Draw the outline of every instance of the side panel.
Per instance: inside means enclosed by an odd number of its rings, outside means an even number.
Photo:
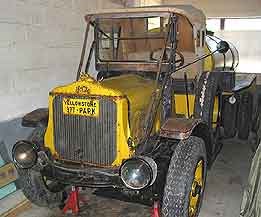
[[[128,119],[128,103],[126,99],[122,99],[117,101],[117,106],[118,110],[117,117],[117,155],[115,160],[112,165],[115,166],[120,166],[123,160],[128,159],[133,153],[128,146],[127,142],[129,137],[130,137],[130,129]]]
[[[176,112],[177,114],[181,114],[186,116],[188,118],[187,100],[186,96],[185,92],[184,94],[175,94],[175,98],[174,103],[176,104],[172,106],[175,106]],[[190,115],[192,115],[194,110],[194,105],[195,95],[188,95],[189,99],[189,107]]]
[[[49,104],[48,102],[49,110],[49,115],[48,124],[45,135],[44,140],[45,146],[50,149],[51,152],[54,158],[57,158],[58,156],[58,155],[55,149],[54,142],[54,128],[53,119],[54,121],[53,114],[53,102],[54,96],[50,95],[49,98]]]
[[[176,94],[175,97],[175,105],[176,113],[179,114],[185,115],[185,117],[189,118],[188,115],[187,103],[187,99],[185,94]],[[189,99],[189,104],[190,116],[193,115],[194,111],[194,107],[195,95],[188,95]],[[216,97],[214,106],[213,121],[214,122],[218,121],[217,120],[218,112],[218,97]]]
[[[212,71],[214,68],[215,62],[213,57],[212,55],[204,59],[204,71]],[[206,45],[205,48],[205,52],[206,54],[210,54],[211,53],[208,47]]]

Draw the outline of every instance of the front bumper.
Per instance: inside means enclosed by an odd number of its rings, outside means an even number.
[[[47,177],[48,179],[57,181],[61,183],[71,185],[78,186],[93,187],[97,188],[102,187],[106,187],[123,188],[124,186],[120,178],[119,173],[119,168],[103,168],[91,166],[80,164],[73,164],[66,162],[61,162],[50,159],[44,151],[40,151],[38,154],[38,160],[37,165],[33,168],[40,171],[42,175]]]

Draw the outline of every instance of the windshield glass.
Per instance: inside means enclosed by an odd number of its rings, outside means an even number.
[[[99,19],[97,22],[98,28],[96,28],[97,39],[98,43],[98,56],[101,61],[151,61],[151,55],[153,51],[159,51],[163,48],[165,43],[166,27],[168,22],[168,18],[160,17],[154,17],[148,18],[136,18],[104,19]]]
[[[120,18],[101,18],[96,20],[96,27],[95,31],[96,35],[97,57],[99,61],[104,62],[108,61],[111,62],[120,61],[146,62],[159,61],[162,51],[165,45],[165,42],[168,29],[168,17],[153,16],[155,17],[142,17]],[[195,51],[193,36],[193,30],[192,26],[186,18],[182,16],[178,16],[178,23],[177,27],[178,29],[177,36],[178,42],[176,51],[194,53]],[[164,61],[168,60],[167,55]]]

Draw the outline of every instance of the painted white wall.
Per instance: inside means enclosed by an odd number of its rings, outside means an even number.
[[[163,1],[161,0],[123,0],[124,5],[127,7],[140,7],[144,6],[159,5],[163,3]]]
[[[102,8],[109,8],[122,7],[122,5],[105,0],[23,0],[1,0],[0,15],[0,27],[1,31],[0,38],[0,121],[12,119],[39,107],[47,107],[48,93],[52,87],[73,81],[75,78],[80,56],[81,49],[85,28],[84,14]]]
[[[252,0],[248,1],[242,0],[163,0],[164,5],[165,4],[191,4],[201,9],[205,12],[208,17],[233,17],[252,16],[261,16],[261,1],[259,0]]]
[[[261,31],[219,31],[214,34],[225,40],[232,42],[238,50],[240,59],[238,68],[237,69],[238,72],[254,73],[258,74],[257,82],[259,86],[260,84],[261,86],[261,47],[260,45]]]

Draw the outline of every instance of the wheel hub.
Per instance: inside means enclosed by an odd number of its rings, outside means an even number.
[[[192,183],[190,196],[189,213],[189,217],[196,217],[196,216],[198,212],[199,204],[201,200],[202,191],[203,187],[204,174],[203,169],[203,160],[200,160],[197,164],[196,169],[194,175],[193,183]]]
[[[192,183],[196,186],[191,189],[193,189],[192,192],[192,196],[195,197],[198,195],[200,195],[202,187],[196,182],[194,183]]]

